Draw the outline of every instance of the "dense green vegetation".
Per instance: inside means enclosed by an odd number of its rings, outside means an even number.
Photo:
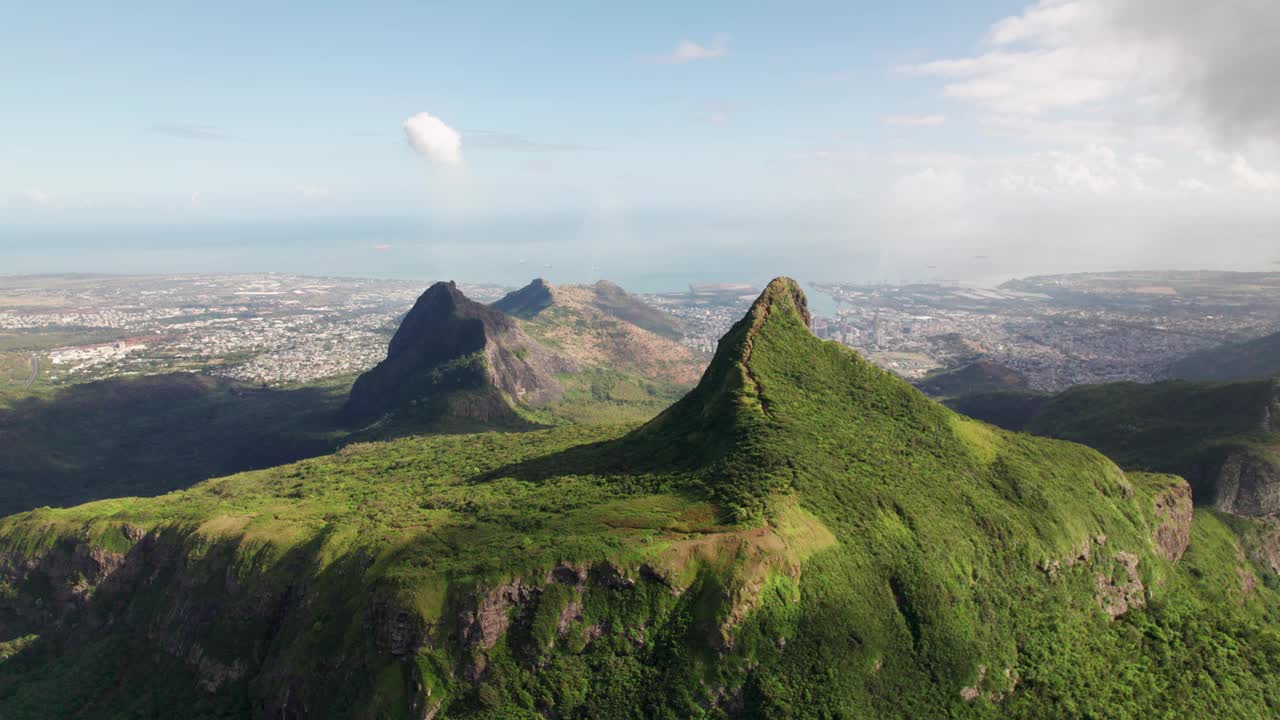
[[[1049,393],[1030,391],[1018,392],[986,392],[969,395],[961,395],[947,398],[943,401],[945,405],[958,412],[1008,430],[1023,431],[1044,404],[1053,396]]]
[[[166,375],[113,379],[71,386],[18,400],[0,414],[0,515],[44,505],[69,505],[105,497],[158,494],[214,477],[249,469],[267,467],[334,450],[338,439],[334,417],[350,382],[338,378],[326,384],[298,388],[264,389],[207,376],[178,373]]]
[[[564,373],[557,376],[564,388],[564,397],[546,408],[549,423],[569,422],[591,424],[635,423],[650,419],[678,400],[687,388],[658,380],[653,380],[607,367],[595,367],[576,373]]]
[[[916,386],[930,396],[943,398],[996,392],[1025,391],[1029,389],[1029,383],[1025,376],[1012,369],[987,360],[981,359],[956,368],[935,372],[917,382]]]
[[[330,456],[214,480],[158,498],[108,500],[64,510],[43,509],[0,520],[0,717],[161,717],[712,718],[1272,717],[1280,711],[1280,637],[1272,572],[1242,554],[1236,520],[1205,511],[1165,512],[1186,489],[1178,477],[1122,472],[1101,454],[1079,445],[1002,431],[953,413],[842,347],[812,337],[799,287],[779,279],[728,334],[698,388],[641,428],[568,426],[538,432],[421,437],[350,446]]]
[[[1251,341],[1209,349],[1186,357],[1173,364],[1169,369],[1169,377],[1188,380],[1211,381],[1241,381],[1280,377],[1280,333],[1274,333]]]
[[[1279,395],[1274,380],[1236,383],[1203,383],[1172,381],[1151,384],[1121,383],[1076,387],[1054,396],[1027,394],[989,394],[957,399],[951,406],[964,413],[1001,426],[1085,444],[1104,452],[1124,468],[1175,473],[1189,479],[1199,501],[1213,503],[1219,470],[1233,452],[1266,458],[1280,445],[1280,425],[1272,421],[1272,407]]]

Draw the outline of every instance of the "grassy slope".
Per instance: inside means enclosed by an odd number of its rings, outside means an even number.
[[[448,717],[533,718],[552,710],[561,717],[1031,717],[1272,716],[1280,699],[1276,596],[1264,583],[1246,593],[1241,574],[1263,573],[1238,557],[1235,535],[1216,515],[1197,512],[1188,553],[1175,565],[1153,551],[1154,496],[1179,481],[1162,476],[1124,475],[1099,454],[1078,445],[1006,433],[960,417],[835,344],[813,339],[800,320],[790,286],[781,283],[726,338],[702,385],[642,431],[572,426],[538,433],[421,438],[351,448],[338,455],[214,481],[161,498],[119,500],[21,515],[0,522],[0,548],[11,563],[79,543],[124,549],[123,522],[146,529],[175,559],[154,581],[93,596],[95,612],[122,619],[87,643],[59,646],[62,633],[32,641],[19,627],[0,668],[0,715],[39,718],[92,701],[96,716],[146,715],[151,707],[200,718],[264,707],[286,686],[321,716],[403,717],[428,688]],[[488,655],[485,679],[473,686],[459,670],[475,659],[448,629],[476,592],[517,576],[543,589]],[[145,627],[196,642],[212,658],[247,658],[256,672],[211,696],[192,692],[192,676],[145,639]],[[370,608],[385,599],[441,631],[415,655],[401,660],[380,651],[369,627]],[[1122,578],[1119,553],[1135,553],[1148,604],[1113,622],[1098,609],[1097,578]],[[556,562],[607,560],[638,581],[631,591],[556,587],[542,579]],[[269,636],[244,608],[303,586],[307,602],[292,606]],[[583,617],[560,636],[556,619],[571,602],[581,602]],[[11,605],[51,589],[15,586],[0,594]],[[589,644],[582,632],[594,626],[605,633]],[[641,562],[665,581],[645,580]],[[733,620],[729,638],[716,629]]]
[[[982,395],[958,400],[953,406],[976,417],[1007,427],[1016,427],[1040,435],[1073,441],[1095,447],[1126,468],[1181,474],[1192,483],[1199,501],[1212,502],[1212,483],[1221,464],[1230,453],[1241,450],[1268,457],[1267,449],[1280,445],[1280,437],[1262,428],[1261,419],[1274,390],[1273,380],[1232,383],[1206,383],[1170,381],[1151,384],[1121,383],[1077,387],[1053,396],[1006,394]]]

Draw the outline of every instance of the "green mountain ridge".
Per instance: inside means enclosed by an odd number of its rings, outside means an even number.
[[[1193,354],[1172,364],[1167,373],[1169,378],[1198,381],[1244,381],[1280,377],[1280,333],[1274,333],[1254,340],[1210,349]]]
[[[941,398],[995,392],[1025,391],[1030,389],[1030,384],[1025,375],[1013,369],[990,360],[983,358],[953,369],[934,373],[914,383],[919,389],[932,397]]]
[[[1249,516],[1270,516],[1280,512],[1280,380],[1262,380],[1230,383],[1167,381],[1150,384],[1118,383],[1076,387],[1056,395],[1008,394],[979,395],[955,400],[950,404],[957,410],[1007,428],[1086,444],[1103,452],[1125,468],[1179,474],[1191,482],[1197,502],[1230,513]]]
[[[1280,649],[1274,571],[1240,554],[1250,522],[1191,508],[1189,487],[1178,477],[1125,472],[1084,446],[1002,431],[952,412],[845,348],[811,335],[803,293],[793,281],[778,278],[727,335],[694,391],[639,428],[568,426],[533,432],[422,437],[351,446],[332,456],[214,480],[158,498],[109,500],[73,508],[23,513],[0,522],[0,717],[45,717],[796,718],[1272,716],[1280,703]]]

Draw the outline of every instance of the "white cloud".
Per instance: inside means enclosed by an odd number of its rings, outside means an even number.
[[[691,62],[722,57],[728,54],[728,37],[724,34],[717,34],[709,45],[703,45],[686,39],[681,41],[674,50],[669,53],[655,57],[653,61],[660,64],[685,64]]]
[[[1108,194],[1168,190],[1167,201],[1212,187],[1224,204],[1228,191],[1280,190],[1280,93],[1274,92],[1274,68],[1280,67],[1280,3],[1275,0],[1221,0],[1215,4],[1191,0],[1039,0],[1018,14],[993,23],[976,54],[906,65],[899,70],[920,77],[938,79],[943,96],[976,106],[978,127],[1032,148],[1022,161],[1007,155],[991,157],[989,185],[1019,192]],[[970,178],[974,187],[984,186],[977,175]]]
[[[1178,186],[1185,191],[1195,193],[1205,193],[1212,192],[1212,187],[1200,179],[1192,177],[1186,177],[1178,179]]]
[[[403,125],[409,144],[422,156],[435,164],[451,167],[460,167],[463,163],[461,151],[461,135],[438,118],[426,112],[422,112],[409,117]]]
[[[926,115],[895,115],[884,117],[885,124],[897,127],[933,127],[942,126],[946,121],[946,117],[941,114],[930,114]]]
[[[1238,182],[1249,189],[1271,191],[1280,190],[1280,173],[1270,172],[1257,169],[1242,155],[1237,154],[1232,157],[1229,169]]]
[[[1105,110],[1112,117],[1178,112],[1203,122],[1220,143],[1239,146],[1258,141],[1274,145],[1280,136],[1280,93],[1275,92],[1274,70],[1280,63],[1280,2],[1261,0],[1041,0],[1019,14],[993,24],[979,53],[968,57],[942,59],[900,67],[909,74],[942,79],[944,96],[972,102],[991,112],[1010,115],[1041,115],[1057,111]]]
[[[295,187],[296,192],[303,197],[307,199],[326,199],[332,197],[332,192],[327,188],[303,184],[300,184]]]
[[[1208,125],[1220,143],[1238,146],[1255,140],[1274,145],[1280,136],[1280,93],[1276,92],[1275,70],[1280,64],[1280,2],[1268,0],[1089,0],[1093,4],[1104,3],[1115,31],[1143,45],[1167,48],[1168,52],[1151,72],[1160,74],[1165,93],[1193,111]]]
[[[900,178],[892,187],[892,199],[896,205],[915,211],[921,211],[934,213],[959,209],[965,204],[968,194],[968,187],[965,177],[955,169],[943,167],[937,168],[931,166]]]
[[[36,188],[31,188],[22,193],[23,197],[31,204],[41,206],[47,206],[52,204],[56,199],[56,195],[51,192]]]
[[[1116,28],[1107,0],[1043,0],[1020,14],[997,22],[989,32],[983,52],[973,57],[940,60],[907,66],[901,69],[917,75],[945,78],[944,96],[973,102],[995,112],[1017,114],[1035,114],[1099,103],[1121,96],[1151,95],[1170,54],[1166,44],[1150,40],[1144,41]]]

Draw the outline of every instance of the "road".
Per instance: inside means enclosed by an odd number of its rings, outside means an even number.
[[[35,355],[31,355],[31,372],[24,385],[24,389],[29,389],[38,377],[39,369],[39,358]]]

